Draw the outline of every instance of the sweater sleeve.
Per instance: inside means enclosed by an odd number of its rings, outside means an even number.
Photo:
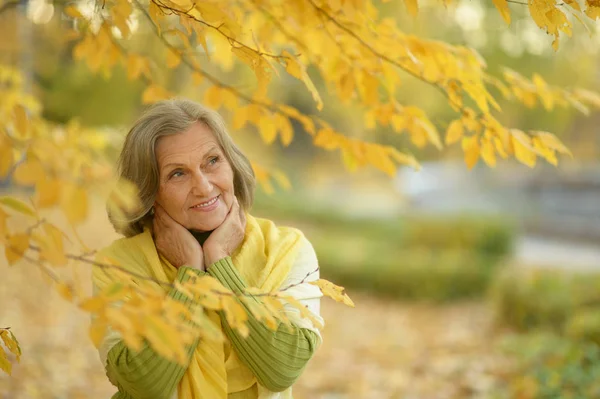
[[[106,368],[108,379],[120,390],[112,399],[125,399],[170,398],[184,374],[187,368],[160,355],[145,341],[141,350],[136,352],[126,346],[120,339],[108,352]],[[183,266],[179,269],[175,280],[184,283],[191,278],[186,271],[191,270],[199,276],[205,275],[205,272]],[[188,298],[174,287],[167,295],[191,307],[192,299]],[[196,340],[188,349],[188,359],[190,359],[200,340]]]
[[[275,331],[271,330],[263,323],[257,320],[244,302],[240,301],[248,315],[249,335],[245,338],[229,326],[225,317],[221,312],[223,331],[228,336],[241,361],[247,365],[254,374],[260,384],[271,391],[280,392],[290,387],[299,377],[320,343],[320,336],[309,328],[302,328],[294,324],[291,329],[280,323]],[[216,262],[208,268],[208,272],[226,287],[238,294],[243,293],[247,285],[233,264],[229,256]],[[258,299],[252,298],[258,303]]]

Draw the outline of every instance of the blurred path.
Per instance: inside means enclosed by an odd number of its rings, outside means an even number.
[[[322,300],[322,314],[326,322],[323,334],[325,344],[319,350],[294,388],[294,397],[298,399],[392,398],[413,399],[430,399],[487,398],[501,386],[501,377],[509,361],[494,350],[494,335],[491,323],[491,316],[484,303],[468,303],[438,306],[409,304],[370,297],[349,292],[357,307],[353,309],[327,299]]]
[[[600,245],[596,246],[589,244],[577,243],[538,236],[533,236],[523,235],[517,241],[515,251],[515,259],[516,263],[526,265],[529,267],[537,267],[554,268],[575,271],[593,271],[600,272]]]

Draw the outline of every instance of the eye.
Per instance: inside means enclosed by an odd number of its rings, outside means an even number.
[[[213,157],[209,160],[209,165],[213,165],[217,163],[219,161],[219,157],[217,156]]]
[[[183,175],[183,171],[179,170],[175,170],[169,175],[169,179],[176,177],[184,176]]]

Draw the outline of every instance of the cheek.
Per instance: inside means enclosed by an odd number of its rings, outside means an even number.
[[[165,209],[170,210],[174,210],[182,207],[186,197],[183,192],[182,188],[175,185],[169,184],[161,184],[157,196],[157,200]]]

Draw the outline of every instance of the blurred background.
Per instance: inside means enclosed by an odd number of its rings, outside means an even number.
[[[325,100],[323,117],[343,131],[411,150],[423,164],[422,170],[403,169],[392,179],[371,168],[349,174],[336,155],[314,148],[299,124],[295,127],[295,138],[291,146],[265,145],[255,131],[232,131],[232,135],[251,159],[266,168],[279,168],[289,177],[293,188],[269,194],[259,187],[253,214],[302,229],[318,251],[322,277],[346,287],[357,308],[350,309],[325,298],[321,304],[325,320],[324,343],[295,388],[295,398],[600,398],[600,114],[583,115],[572,109],[528,109],[516,103],[503,103],[501,119],[507,126],[552,131],[571,149],[575,157],[560,159],[558,168],[540,162],[534,169],[506,160],[492,170],[481,163],[468,172],[459,147],[417,150],[405,136],[391,135],[385,129],[356,133],[356,116],[338,104],[315,75],[314,80]],[[62,124],[74,119],[103,133],[100,139],[108,158],[115,158],[127,129],[142,109],[140,98],[144,84],[127,81],[126,72],[117,68],[111,77],[98,76],[70,57],[74,45],[63,33],[59,3],[33,0],[0,4],[0,63],[19,66],[30,89],[43,103],[45,117]],[[0,258],[0,326],[9,325],[20,340],[24,353],[11,378],[0,373],[0,395],[4,398],[108,398],[113,392],[87,333],[87,316],[56,295],[33,266],[9,268]],[[558,53],[552,50],[550,38],[536,27],[523,6],[512,5],[513,23],[506,27],[491,2],[460,0],[447,9],[436,2],[420,2],[420,16],[410,19],[398,2],[380,4],[381,11],[398,20],[406,32],[476,48],[484,56],[492,73],[505,65],[529,77],[536,71],[552,85],[600,90],[600,24],[591,24],[589,32],[578,26],[572,38],[562,41]],[[442,129],[454,114],[440,93],[406,76],[402,83],[401,103],[422,106]],[[117,238],[106,217],[102,202],[92,202],[90,219],[77,231],[87,244],[98,248]],[[281,77],[271,87],[276,98],[309,113],[314,112],[313,102],[301,83]],[[172,90],[179,95],[203,99],[185,70],[165,71]],[[131,39],[149,52],[158,46],[156,38],[140,36]],[[0,182],[0,195],[15,195],[10,177]],[[240,66],[228,72],[214,71],[221,77],[249,74]]]

